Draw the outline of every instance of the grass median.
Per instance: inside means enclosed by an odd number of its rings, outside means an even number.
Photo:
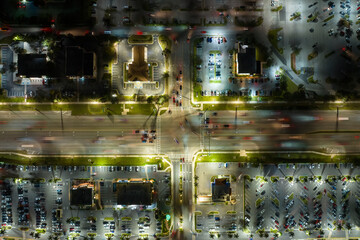
[[[289,152],[269,153],[246,153],[246,156],[240,156],[240,153],[229,153],[226,152],[222,153],[211,153],[210,156],[207,153],[199,154],[196,160],[197,163],[204,162],[247,162],[257,164],[262,163],[269,164],[292,163],[350,163],[359,164],[360,155],[337,155],[332,157],[330,156],[314,153],[293,153]]]
[[[305,103],[298,103],[289,101],[285,103],[275,103],[271,102],[267,103],[258,103],[254,104],[246,103],[228,103],[212,104],[204,102],[203,107],[204,110],[212,111],[231,110],[233,111],[238,110],[305,110],[336,110],[339,104],[331,103],[315,103],[310,101]],[[360,104],[356,103],[343,103],[340,110],[360,110]],[[290,80],[288,85],[288,89],[294,91],[298,89],[295,83]],[[259,98],[270,101],[285,100],[281,99],[261,97]]]
[[[163,160],[163,157],[152,156],[146,157],[130,156],[132,155],[119,157],[113,156],[101,156],[97,157],[93,156],[76,156],[72,157],[64,156],[41,156],[25,157],[20,155],[14,154],[0,154],[0,162],[11,164],[20,165],[36,165],[40,166],[47,165],[77,166],[134,166],[157,165],[159,169],[163,170],[169,166],[167,162]]]
[[[110,114],[117,115],[121,115],[123,110],[121,104],[103,104],[99,103],[89,104],[55,104],[57,103],[51,104],[32,104],[30,103],[25,105],[0,105],[0,111],[37,111],[41,112],[52,111],[71,111],[71,114],[75,116],[86,115],[106,115]]]

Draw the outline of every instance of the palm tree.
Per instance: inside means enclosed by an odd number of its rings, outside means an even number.
[[[13,62],[9,64],[9,71],[11,72],[15,72],[16,70],[16,64],[17,63]]]
[[[162,53],[165,57],[167,57],[171,54],[171,50],[167,48],[165,48]]]
[[[304,92],[305,90],[305,88],[303,84],[299,84],[298,87],[298,91],[300,92]]]
[[[169,73],[168,72],[164,72],[162,76],[164,78],[168,78],[169,77]]]
[[[351,230],[352,228],[351,224],[349,223],[347,223],[346,226],[347,230]]]

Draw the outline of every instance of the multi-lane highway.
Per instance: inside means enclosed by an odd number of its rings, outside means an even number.
[[[359,111],[342,111],[337,124],[335,111],[305,111],[301,112],[275,111],[238,111],[235,122],[235,111],[223,112],[217,112],[215,117],[214,112],[206,112],[204,116],[199,116],[199,111],[173,110],[172,114],[166,113],[158,117],[160,122],[156,140],[152,143],[142,143],[140,133],[135,133],[136,130],[156,130],[157,125],[154,116],[115,116],[111,119],[105,116],[73,116],[69,113],[63,114],[63,124],[62,126],[59,112],[45,112],[41,114],[37,112],[2,112],[0,119],[1,123],[0,128],[0,144],[1,150],[26,150],[30,153],[45,153],[60,154],[65,152],[71,154],[133,154],[141,151],[154,154],[158,153],[169,154],[191,154],[202,148],[213,150],[232,150],[236,149],[255,150],[262,149],[297,150],[322,150],[322,148],[331,148],[335,152],[356,152],[359,144],[358,134]],[[209,124],[204,124],[205,118],[208,118]],[[160,152],[156,146],[159,140]]]
[[[296,112],[280,111],[238,111],[235,122],[235,111],[223,112],[206,112],[203,116],[199,116],[199,110],[173,109],[172,114],[166,113],[158,117],[160,123],[155,124],[155,116],[115,116],[113,120],[105,116],[73,116],[69,113],[63,113],[63,126],[61,122],[60,112],[2,112],[0,119],[0,151],[8,151],[27,150],[29,154],[155,154],[160,153],[169,155],[173,163],[173,178],[174,189],[173,200],[175,223],[179,222],[181,215],[183,219],[182,226],[184,230],[182,239],[189,239],[192,234],[191,230],[192,214],[192,168],[191,155],[202,148],[206,151],[223,150],[319,150],[331,153],[342,153],[357,152],[360,142],[358,129],[359,111],[340,111],[340,120],[336,125],[336,111],[300,111]],[[140,134],[134,132],[138,130],[157,130],[157,139],[152,143],[142,143]],[[182,201],[178,195],[180,176],[182,176]],[[181,157],[185,157],[185,162],[180,161]],[[180,229],[180,224],[173,227]],[[207,124],[203,121],[209,117]]]

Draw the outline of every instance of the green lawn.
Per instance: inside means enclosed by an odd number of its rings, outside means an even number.
[[[128,40],[128,43],[131,44],[151,44],[153,43],[153,39],[152,35],[131,35]]]
[[[287,76],[289,75],[284,74],[283,73],[281,77],[285,79],[287,86],[287,91],[291,93],[293,93],[297,91],[298,90],[298,86],[290,79],[291,78]]]
[[[279,48],[278,45],[278,33],[283,29],[281,28],[275,28],[277,29],[273,29],[269,30],[268,34],[268,38],[270,42],[273,46],[274,48],[278,50],[281,55],[283,52],[283,48]]]
[[[135,115],[139,114],[144,115],[149,115],[153,113],[154,114],[157,112],[153,110],[157,108],[152,104],[127,104],[126,103],[125,108],[130,110],[127,114],[131,115]]]
[[[194,87],[194,94],[195,92],[194,100],[199,102],[203,102],[205,103],[211,101],[244,101],[248,100],[248,97],[242,96],[201,96],[201,89],[200,85],[197,85],[195,89]],[[219,83],[222,81],[211,81],[209,82]],[[196,92],[198,92],[198,97],[196,97]]]
[[[166,49],[166,48],[170,50],[171,50],[172,43],[170,39],[168,39],[170,38],[164,35],[160,35],[159,38],[159,43],[162,50]]]

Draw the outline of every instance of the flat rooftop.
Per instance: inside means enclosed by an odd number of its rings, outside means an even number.
[[[237,54],[237,60],[238,64],[237,69],[238,74],[253,74],[257,72],[256,69],[257,66],[256,61],[256,52],[255,48],[251,47],[246,47],[245,49],[241,49]]]
[[[117,204],[120,205],[151,205],[153,200],[152,195],[153,183],[149,182],[129,182],[125,183],[113,183],[116,184]]]
[[[66,48],[65,59],[66,63],[65,67],[65,74],[68,76],[93,76],[94,72],[94,53],[90,52],[86,52],[81,48],[77,46],[70,46]]]
[[[74,180],[72,187],[70,190],[70,204],[73,205],[80,205],[87,206],[92,205],[93,201],[93,187],[94,187],[93,183],[87,182],[82,181],[84,180]]]
[[[228,178],[216,178],[212,184],[212,200],[215,202],[226,201],[226,198],[231,195],[231,192],[230,183],[228,182]]]
[[[46,61],[46,55],[44,54],[19,54],[18,57],[18,64],[17,62],[18,68],[18,74],[21,75],[28,77],[39,77],[43,76],[47,74]]]

